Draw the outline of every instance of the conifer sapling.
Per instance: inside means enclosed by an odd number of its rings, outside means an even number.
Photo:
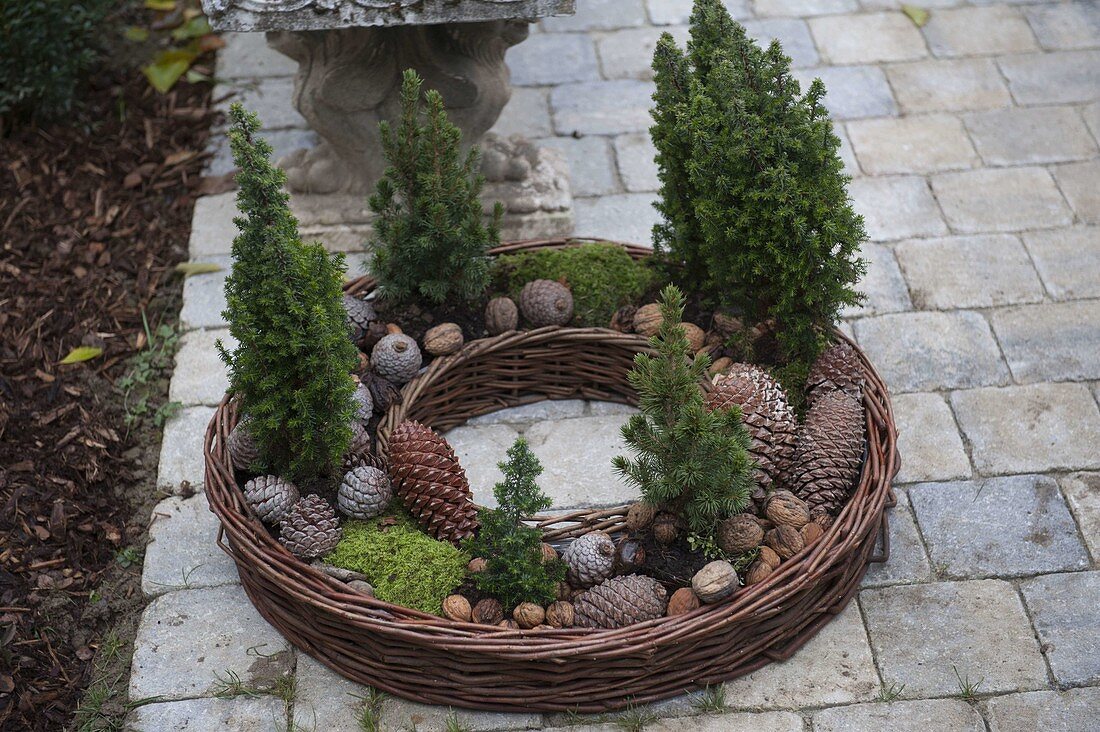
[[[482,220],[482,204],[479,197],[484,178],[477,172],[479,156],[476,148],[463,155],[460,150],[461,132],[447,118],[442,97],[435,89],[425,92],[426,114],[421,111],[421,78],[411,68],[404,72],[401,94],[402,116],[395,132],[385,120],[380,124],[381,144],[389,164],[368,204],[375,215],[371,270],[379,280],[379,296],[401,304],[421,299],[433,305],[477,299],[490,283],[490,264],[486,251],[499,243],[498,225],[503,210],[499,202],[495,207],[492,221],[487,227]]]
[[[546,603],[555,600],[558,584],[564,577],[566,567],[558,560],[544,563],[541,550],[542,539],[540,531],[523,523],[522,519],[550,507],[553,501],[538,488],[536,479],[543,469],[524,438],[519,437],[507,452],[507,461],[498,463],[505,479],[494,486],[494,494],[499,507],[493,509],[482,509],[479,516],[480,528],[478,535],[465,543],[463,548],[475,556],[487,559],[486,569],[474,576],[479,589],[498,598],[508,608],[523,602]]]
[[[236,103],[230,109],[230,144],[239,172],[237,206],[242,215],[234,220],[240,232],[232,244],[233,266],[225,285],[227,308],[223,314],[239,346],[231,352],[219,341],[216,347],[228,367],[231,388],[260,452],[259,464],[269,472],[307,485],[337,467],[350,442],[354,385],[349,375],[357,364],[357,352],[348,335],[342,298],[342,285],[345,268],[342,254],[329,255],[320,243],[303,243],[283,189],[286,174],[270,164],[271,146],[257,135],[259,119]]]
[[[612,463],[620,474],[639,489],[645,503],[680,513],[691,533],[705,538],[713,535],[720,520],[744,509],[753,487],[753,462],[748,453],[750,439],[738,407],[707,412],[700,384],[711,361],[706,354],[694,355],[681,324],[685,296],[672,284],[661,291],[662,324],[657,334],[648,341],[658,355],[638,354],[628,379],[639,395],[640,413],[633,415],[621,429],[625,443],[635,454],[634,460],[618,455]]]

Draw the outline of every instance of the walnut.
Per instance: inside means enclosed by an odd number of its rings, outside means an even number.
[[[646,553],[643,544],[635,539],[627,537],[619,541],[616,549],[615,572],[619,574],[628,574],[635,573],[645,565]]]
[[[455,594],[447,597],[444,601],[442,607],[444,616],[451,620],[462,622],[470,622],[472,618],[472,609],[469,600],[464,596]]]
[[[728,554],[739,554],[757,547],[763,541],[765,533],[755,517],[748,514],[738,514],[722,521],[719,525],[717,535],[717,543],[722,550]]]
[[[638,309],[636,306],[626,305],[617,310],[613,315],[609,325],[610,329],[627,334],[633,330],[633,323],[635,314]]]
[[[518,630],[519,626],[514,620],[510,619],[505,619],[500,621],[497,625],[500,627],[511,630]]]
[[[723,373],[729,369],[733,364],[733,360],[728,357],[723,356],[713,361],[707,372],[712,376],[713,376]]]
[[[547,608],[545,614],[545,619],[546,623],[555,628],[561,628],[573,626],[574,621],[574,612],[573,605],[566,601],[557,601],[550,604]]]
[[[768,518],[777,525],[787,525],[799,530],[810,521],[810,512],[806,503],[789,491],[781,490],[772,493],[767,500],[765,511]]]
[[[475,557],[468,562],[467,571],[471,574],[478,574],[484,571],[487,567],[487,560],[479,557]]]
[[[648,337],[654,336],[658,331],[663,320],[660,310],[660,305],[656,303],[651,303],[638,308],[634,315],[633,324],[635,332]]]
[[[454,323],[442,323],[427,330],[423,337],[424,349],[433,356],[442,356],[451,354],[459,350],[465,341],[460,326]]]
[[[692,323],[686,322],[681,322],[680,325],[684,332],[693,353],[698,351],[703,348],[705,341],[705,332],[698,326]]]
[[[800,530],[805,546],[809,546],[821,538],[824,532],[820,525],[813,522],[809,522],[800,529]]]
[[[572,597],[573,589],[567,582],[563,581],[558,583],[557,590],[557,600],[567,601]]]
[[[545,542],[541,544],[541,560],[543,564],[555,561],[559,558],[557,550],[551,545]]]
[[[677,590],[673,593],[669,601],[666,613],[669,616],[673,616],[687,613],[698,608],[700,604],[699,598],[691,588],[685,587]]]
[[[531,602],[522,602],[512,611],[512,616],[521,628],[530,629],[542,624],[545,619],[545,610],[540,606]]]
[[[747,573],[745,581],[746,585],[752,585],[761,582],[773,573],[775,569],[767,563],[759,559],[752,564]]]
[[[773,568],[777,568],[781,563],[781,558],[774,550],[767,546],[760,546],[759,551],[758,560]]]
[[[629,507],[625,519],[625,524],[627,529],[632,532],[637,532],[647,527],[653,520],[656,514],[656,509],[651,505],[644,502],[636,502]]]
[[[652,527],[653,536],[657,542],[664,545],[668,545],[674,542],[679,535],[680,531],[679,522],[675,515],[666,512],[658,513],[653,522]]]
[[[485,598],[476,603],[472,610],[472,622],[489,625],[497,625],[503,618],[503,608],[498,600],[491,598]]]
[[[816,506],[811,511],[811,520],[818,525],[824,530],[828,530],[833,524],[835,519],[824,507]]]
[[[797,529],[786,525],[780,525],[765,534],[765,543],[775,551],[784,560],[789,559],[803,549],[805,545],[802,536]]]
[[[516,329],[518,325],[518,309],[516,303],[509,297],[497,297],[489,301],[485,311],[485,327],[490,335],[496,335]]]
[[[388,323],[385,325],[387,334],[400,334],[403,332],[401,328],[397,324],[393,323]]]
[[[738,318],[720,313],[714,313],[712,320],[712,327],[721,334],[727,337],[743,329],[743,322]]]
[[[730,563],[722,560],[716,560],[707,564],[694,575],[691,582],[694,591],[702,603],[710,604],[720,601],[730,596],[739,586],[739,580],[735,569]]]

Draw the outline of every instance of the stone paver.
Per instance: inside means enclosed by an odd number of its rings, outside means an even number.
[[[648,134],[630,134],[616,137],[614,143],[618,172],[625,188],[632,192],[656,191],[659,187],[658,170],[655,160],[656,150]]]
[[[232,260],[229,255],[216,255],[201,258],[202,262],[222,267],[221,271],[192,275],[186,278],[183,288],[183,303],[180,313],[180,324],[184,329],[200,328],[219,328],[227,325],[222,315],[226,307],[224,288],[224,282],[231,270]]]
[[[802,732],[803,726],[802,717],[790,712],[767,712],[765,713],[737,713],[676,718],[660,720],[645,726],[646,732]]]
[[[273,148],[272,159],[278,161],[299,148],[308,148],[315,147],[319,141],[318,135],[311,130],[299,129],[267,130],[259,136],[266,140]],[[206,175],[219,176],[227,174],[236,170],[228,140],[224,135],[219,135],[214,143],[213,154],[206,167]]]
[[[861,248],[861,255],[868,263],[867,271],[859,284],[859,289],[867,297],[860,306],[845,308],[842,312],[842,317],[850,317],[871,315],[909,310],[912,306],[907,288],[892,250],[885,246],[867,243]]]
[[[784,18],[745,21],[744,25],[749,36],[758,41],[763,47],[767,47],[774,39],[781,43],[784,54],[791,58],[793,68],[815,66],[821,60],[807,24],[804,20]]]
[[[1024,241],[1041,278],[1050,296],[1057,300],[1096,297],[1100,297],[1100,277],[1095,276],[1100,269],[1100,228],[1076,227],[1067,229],[1031,232],[1024,235]]]
[[[364,732],[359,720],[366,703],[368,689],[337,674],[303,652],[297,655],[295,697],[293,707],[293,721],[297,729],[330,732]]]
[[[681,25],[663,28],[655,28],[649,27],[620,30],[596,36],[596,47],[601,74],[605,79],[632,79],[649,80],[653,79],[652,63],[654,53],[658,40],[663,33],[670,33],[681,48],[685,47],[688,36],[687,26]]]
[[[991,732],[1033,732],[1037,729],[1062,732],[1075,732],[1095,728],[1097,719],[1100,719],[1100,689],[1096,688],[1068,689],[1064,692],[1046,691],[1017,694],[990,699],[985,705],[989,719]]]
[[[896,480],[901,483],[906,483],[969,477],[971,472],[970,464],[950,408],[942,396],[937,394],[915,393],[911,394],[899,394],[893,401],[895,420],[898,430],[898,449],[902,456],[901,467]]]
[[[998,64],[1008,81],[1009,87],[1015,100],[1021,105],[1085,102],[1095,101],[1097,90],[1100,86],[1100,51],[1075,51],[1055,54],[1036,53],[1010,56],[999,59]]]
[[[833,15],[814,18],[809,21],[811,30],[825,61],[836,64],[853,64],[911,60],[926,57],[928,51],[920,32],[904,15],[897,13],[874,13],[859,15]]]
[[[1034,108],[1012,108],[973,113],[964,116],[965,123],[983,160],[991,166],[1045,163],[1086,159],[1096,155],[1097,146],[1076,109],[1069,107],[1038,107]]]
[[[511,97],[491,131],[506,137],[517,134],[533,139],[545,137],[552,134],[552,128],[549,109],[549,93],[544,89],[514,87],[512,91]]]
[[[754,5],[756,13],[762,16],[796,16],[800,15],[811,16],[849,12],[859,9],[855,0],[755,0]]]
[[[870,564],[862,582],[863,587],[871,587],[905,583],[925,582],[930,580],[933,575],[928,558],[913,517],[906,492],[902,488],[895,487],[898,504],[891,509],[887,509],[890,545],[890,555],[887,562]]]
[[[209,261],[210,255],[228,255],[231,251],[232,243],[238,232],[233,220],[236,213],[235,202],[236,194],[231,192],[197,198],[195,205],[189,243],[191,261]]]
[[[822,710],[813,715],[813,732],[850,732],[880,730],[895,732],[984,732],[985,728],[982,718],[973,707],[959,699],[940,699],[936,700],[900,701],[888,703],[863,704]]]
[[[203,443],[207,426],[216,411],[211,407],[200,406],[183,409],[165,425],[159,461],[157,485],[171,492],[178,492],[182,483],[186,481],[194,487],[200,486],[204,479]]]
[[[1081,533],[1094,559],[1100,558],[1100,473],[1076,473],[1062,478],[1061,483],[1071,509],[1080,528]]]
[[[820,78],[826,87],[825,105],[834,119],[841,120],[892,115],[897,114],[897,107],[886,76],[880,68],[875,66],[854,66],[834,67],[830,66],[807,69],[796,69],[792,74],[799,82],[803,91],[807,90],[813,79]]]
[[[547,33],[533,35],[523,42],[509,49],[506,58],[511,75],[511,82],[518,86],[534,86],[554,83],[592,81],[600,78],[595,48],[592,39],[585,33]]]
[[[1021,229],[1046,228],[1072,223],[1072,216],[1049,172],[1041,168],[986,169],[942,174],[932,177],[932,186],[948,222],[954,230],[965,233],[1017,231]]]
[[[547,138],[540,141],[542,145],[560,150],[567,160],[570,170],[576,181],[573,190],[574,196],[595,196],[615,193],[620,190],[615,174],[615,166],[610,142],[607,138],[599,136],[589,136],[580,138],[564,137]]]
[[[955,117],[948,115],[916,115],[902,118],[883,118],[852,121],[847,124],[848,134],[863,171],[870,175],[935,172],[975,167],[979,160],[961,122]]]
[[[652,193],[630,193],[591,198],[574,198],[575,231],[578,235],[601,237],[651,247],[653,226],[661,220],[653,205],[657,195]]]
[[[448,431],[444,436],[452,446],[460,463],[464,467],[475,500],[478,504],[495,508],[496,502],[493,493],[493,486],[504,478],[496,464],[505,460],[507,450],[519,435],[518,431],[511,426],[503,424],[481,426],[463,426]]]
[[[610,461],[615,455],[627,454],[620,431],[628,416],[621,414],[589,417],[553,422],[540,422],[527,429],[525,433],[533,451],[543,464],[544,471],[539,484],[552,487],[555,505],[562,507],[617,504],[637,499],[637,492],[616,475]]]
[[[231,351],[238,345],[226,329],[216,330],[194,330],[183,335],[176,356],[176,367],[169,387],[169,399],[187,405],[217,405],[225,395],[229,386],[228,373],[215,346],[217,341],[221,341],[224,347]]]
[[[217,517],[211,512],[206,498],[201,492],[189,498],[171,496],[158,503],[153,511],[149,529],[149,542],[145,550],[142,578],[142,590],[146,596],[154,596],[180,589],[190,589],[231,584],[239,581],[236,567],[231,559],[216,543],[219,524]]]
[[[1021,382],[1100,379],[1100,301],[1088,300],[1061,303],[1026,306],[995,311],[992,315],[993,328],[1002,347],[1015,380]]]
[[[269,47],[264,34],[258,33],[228,33],[221,36],[227,45],[218,53],[218,75],[226,79],[293,76],[297,70],[297,62]]]
[[[1100,187],[1096,184],[1100,179],[1100,162],[1090,161],[1057,166],[1053,170],[1058,184],[1073,210],[1082,222],[1090,224],[1100,224]]]
[[[905,686],[901,693],[904,698],[956,695],[960,690],[959,677],[974,683],[981,679],[980,690],[984,693],[1029,690],[1046,687],[1046,667],[1020,600],[1010,583],[999,580],[972,581],[909,585],[863,590],[859,598],[884,682]]]
[[[270,77],[252,80],[248,83],[237,86],[235,95],[223,99],[215,104],[215,108],[226,116],[231,104],[238,102],[257,115],[265,129],[272,130],[307,127],[306,121],[293,106],[293,79],[289,77]]]
[[[924,178],[909,176],[895,177],[857,178],[850,183],[849,190],[856,212],[864,217],[867,234],[872,241],[880,242],[919,236],[933,236],[949,233],[935,201]]]
[[[547,18],[541,21],[542,28],[549,32],[564,31],[608,30],[645,25],[647,18],[642,0],[585,0],[577,14]]]
[[[1055,480],[1048,476],[1012,476],[974,481],[924,484],[910,487],[909,496],[934,567],[950,579],[996,576],[1014,576],[1086,568],[1090,560],[1077,533],[1076,526]]]
[[[426,705],[408,701],[394,696],[387,696],[383,702],[378,724],[379,730],[414,730],[418,732],[452,732],[455,728],[471,732],[495,732],[499,730],[513,730],[532,729],[541,726],[541,715],[536,713],[506,713],[468,710]]]
[[[1060,684],[1088,684],[1100,681],[1100,614],[1096,611],[1100,603],[1100,572],[1085,572],[1073,574],[1053,574],[1021,582],[1021,589],[1044,651],[1055,677]]]
[[[598,82],[585,82],[555,86],[551,94],[551,101],[554,129],[560,135],[612,134],[647,131],[652,122],[649,112],[653,88],[650,83],[634,80],[614,80]]]
[[[965,436],[972,446],[972,459],[977,469],[986,474],[1030,473],[1054,469],[1100,468],[1100,453],[1096,449],[1096,435],[1100,434],[1100,412],[1084,384],[1036,384],[1027,386],[975,389],[951,394],[953,410]]]
[[[1060,4],[1035,6],[1026,8],[1024,12],[1039,42],[1044,49],[1053,50],[1068,50],[1100,47],[1100,10],[1095,3],[1085,1]]]
[[[287,729],[286,713],[283,701],[270,696],[252,697],[193,699],[149,704],[138,707],[128,715],[122,732],[197,732],[209,730],[232,730],[236,732],[281,732]]]
[[[1011,103],[1011,97],[995,64],[990,59],[961,59],[957,60],[928,60],[887,66],[887,73],[901,109],[907,113],[957,111],[998,108]]]
[[[1027,22],[1017,9],[1000,6],[945,9],[932,12],[923,30],[931,52],[938,57],[949,57],[983,55],[1031,51],[1037,49],[1036,40]]]

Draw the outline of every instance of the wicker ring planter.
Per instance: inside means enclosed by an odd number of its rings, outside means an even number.
[[[865,397],[867,453],[859,484],[845,508],[824,536],[760,583],[740,589],[729,600],[674,617],[666,617],[615,630],[563,629],[523,631],[456,622],[366,597],[291,555],[265,528],[242,498],[224,443],[236,419],[234,404],[224,399],[207,431],[205,486],[210,506],[221,522],[218,544],[234,558],[245,590],[260,613],[299,648],[348,678],[418,702],[482,709],[599,712],[658,700],[748,673],[772,661],[786,659],[847,605],[870,562],[885,561],[889,551],[884,508],[895,504],[890,484],[897,470],[896,436],[887,389],[869,362],[860,354],[866,377]],[[635,397],[625,378],[636,352],[648,348],[643,337],[597,328],[578,329],[550,327],[471,342],[457,354],[433,361],[423,373],[404,387],[402,403],[393,406],[378,428],[382,451],[390,431],[403,419],[414,418],[443,431],[479,414],[543,399],[585,398],[630,403]],[[596,528],[615,533],[622,530],[626,506],[535,517],[549,540],[569,539]],[[493,251],[497,254],[542,246],[569,246],[567,241],[509,243]],[[374,288],[372,279],[362,278],[346,286],[350,292],[361,294]],[[646,256],[648,249],[626,247],[633,257]]]

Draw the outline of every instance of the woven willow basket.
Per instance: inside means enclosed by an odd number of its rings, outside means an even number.
[[[508,630],[452,621],[367,597],[289,554],[257,519],[236,483],[225,445],[237,417],[233,403],[224,399],[208,428],[205,441],[205,487],[210,506],[221,522],[218,543],[235,561],[244,588],[259,612],[296,646],[347,678],[417,702],[481,709],[600,712],[654,701],[746,674],[772,661],[786,659],[850,602],[869,563],[884,561],[889,552],[884,507],[895,505],[890,483],[897,471],[896,434],[886,385],[860,352],[865,375],[866,459],[859,482],[848,505],[821,539],[785,563],[763,582],[738,590],[729,600],[674,617],[666,617],[615,630],[566,629]],[[546,399],[578,398],[633,403],[636,397],[625,381],[635,353],[648,348],[643,338],[604,329],[549,327],[471,342],[455,355],[435,360],[402,390],[402,403],[394,405],[378,427],[378,443],[383,452],[392,428],[412,417],[442,432],[485,412]],[[594,529],[622,533],[626,506],[534,517],[548,540],[566,540]],[[556,240],[509,243],[492,251],[497,254],[536,248],[571,246],[578,242]],[[373,279],[361,278],[347,285],[348,292],[362,295],[374,289]],[[633,257],[647,256],[649,249],[625,246]]]

